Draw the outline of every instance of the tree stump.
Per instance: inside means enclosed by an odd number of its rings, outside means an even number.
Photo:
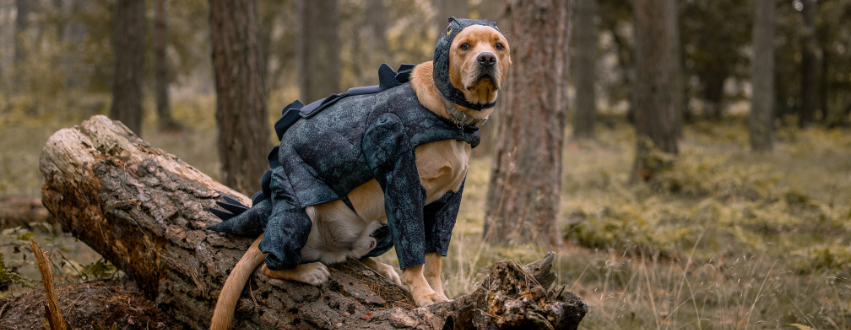
[[[42,194],[44,204],[74,236],[86,243],[127,274],[158,307],[193,329],[208,328],[220,289],[231,270],[252,242],[253,238],[230,236],[206,230],[204,226],[221,221],[206,210],[225,194],[250,206],[250,199],[215,181],[178,158],[148,144],[119,122],[97,115],[75,127],[58,131],[49,140],[42,153],[40,168],[45,177]],[[548,289],[555,277],[551,270],[553,255],[548,256],[523,268],[507,260],[495,264],[483,284],[475,292],[451,302],[416,309],[408,291],[387,280],[354,259],[330,267],[331,279],[320,287],[265,277],[257,270],[249,281],[237,306],[235,328],[243,329],[290,328],[323,329],[351,328],[388,329],[406,328],[427,329],[575,329],[588,308],[574,293]]]

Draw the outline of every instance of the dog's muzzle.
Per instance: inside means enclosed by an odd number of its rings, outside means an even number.
[[[497,62],[497,59],[495,55],[489,52],[483,52],[477,56],[477,61],[480,67],[485,68],[490,68],[495,66]]]

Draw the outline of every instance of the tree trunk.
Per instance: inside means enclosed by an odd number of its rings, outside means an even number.
[[[553,247],[560,246],[562,241],[557,221],[560,191],[561,154],[565,121],[568,35],[570,24],[570,2],[557,0],[510,4],[511,29],[507,34],[512,36],[512,64],[509,74],[511,79],[501,100],[505,105],[500,122],[486,203],[487,207],[484,235],[485,240],[492,243],[517,243],[532,242],[542,246]]]
[[[817,81],[818,69],[818,63],[817,52],[818,44],[816,36],[816,31],[815,18],[817,3],[815,0],[802,0],[803,6],[802,12],[805,30],[802,34],[801,89],[801,102],[799,122],[801,127],[806,127],[814,122],[814,115],[818,107]]]
[[[480,126],[481,139],[479,144],[476,148],[472,150],[472,158],[491,157],[496,140],[496,135],[499,125],[499,118],[501,113],[505,111],[504,108],[507,92],[508,81],[506,81],[498,95],[495,108],[489,118],[488,122]],[[487,19],[497,23],[498,27],[503,31],[510,31],[509,24],[507,23],[506,0],[481,0],[479,7],[479,14],[481,19]]]
[[[673,61],[671,47],[675,44],[668,16],[675,12],[669,7],[674,3],[670,1],[636,0],[634,12],[635,36],[635,53],[636,79],[633,91],[637,145],[636,158],[631,181],[639,179],[646,181],[652,179],[658,170],[669,164],[673,157],[678,152],[677,143],[679,121],[675,102],[676,76],[671,63]]]
[[[46,206],[72,233],[126,273],[146,295],[180,321],[194,329],[207,329],[220,290],[229,272],[247,249],[254,238],[230,236],[206,230],[204,226],[220,221],[206,210],[225,194],[248,204],[249,198],[217,182],[175,157],[142,141],[121,124],[99,115],[72,129],[61,129],[51,137],[43,150],[40,168],[45,177],[42,196]],[[575,329],[588,309],[576,295],[548,289],[556,277],[551,269],[554,253],[549,253],[544,259],[522,268],[509,261],[498,262],[477,291],[451,302],[416,309],[408,292],[353,259],[331,266],[331,280],[320,287],[268,278],[255,271],[236,308],[237,329],[299,328],[320,329],[358,328],[388,329],[418,326],[418,329],[494,329],[498,327],[516,326],[525,329]]]
[[[222,165],[221,176],[225,184],[242,193],[253,193],[260,190],[260,179],[268,167],[266,156],[271,148],[269,127],[263,81],[263,68],[257,28],[255,0],[210,0],[210,21],[212,40],[212,58],[214,69],[217,98],[216,115],[219,132],[218,147]]]
[[[26,58],[26,46],[23,44],[27,37],[25,34],[29,25],[29,15],[32,10],[31,7],[37,5],[36,1],[28,0],[16,0],[15,3],[16,10],[14,34],[14,61],[15,65],[19,65]]]
[[[114,43],[115,47],[116,67],[114,75],[113,98],[110,113],[111,118],[122,122],[140,137],[142,133],[142,85],[144,77],[143,65],[144,61],[145,19],[145,0],[119,0],[117,4],[117,14],[115,22],[115,38]]]
[[[774,0],[758,0],[756,8],[756,18],[753,36],[754,53],[752,70],[752,81],[753,91],[751,99],[751,108],[749,116],[749,134],[752,151],[757,152],[771,151],[773,147],[773,141],[774,103],[775,99],[774,90],[774,66],[775,58],[774,53],[775,9],[776,5]]]
[[[298,4],[299,18],[298,44],[299,78],[299,85],[302,102],[306,104],[343,91],[339,89],[340,73],[340,54],[338,30],[337,0],[299,0]]]
[[[726,72],[713,71],[712,73],[707,75],[704,77],[703,96],[705,103],[704,112],[704,116],[708,119],[717,121],[721,119],[723,115],[722,103],[724,94],[724,82],[727,76]]]
[[[156,0],[155,39],[155,75],[156,103],[158,118],[158,129],[161,131],[167,131],[171,132],[182,130],[181,126],[172,118],[169,99],[168,88],[168,68],[166,52],[166,28],[167,24],[164,0]]]
[[[672,80],[671,84],[672,102],[676,118],[675,129],[675,139],[682,138],[683,134],[682,132],[683,120],[686,107],[686,90],[684,84],[685,80],[682,71],[682,50],[679,32],[680,30],[678,20],[679,14],[677,0],[666,0],[667,13],[666,22],[668,31],[671,31],[668,50],[670,53],[670,60],[668,63]]]
[[[597,46],[597,29],[595,21],[595,17],[597,10],[597,0],[579,0],[576,6],[576,41],[574,49],[574,66],[576,95],[572,121],[573,133],[573,139],[595,139],[594,129],[596,110],[596,96],[595,89]]]

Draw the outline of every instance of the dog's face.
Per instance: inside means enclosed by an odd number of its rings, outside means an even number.
[[[462,91],[468,101],[474,103],[491,103],[496,100],[498,91],[507,76],[509,66],[511,65],[509,44],[506,39],[500,32],[493,28],[481,25],[474,25],[465,28],[454,37],[449,54],[449,73],[450,81],[454,87]]]

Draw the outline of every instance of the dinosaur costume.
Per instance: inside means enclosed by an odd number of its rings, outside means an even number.
[[[377,180],[384,192],[387,225],[371,234],[379,243],[364,257],[381,255],[395,245],[401,269],[424,264],[425,253],[438,253],[445,256],[460,205],[463,183],[457,192],[449,192],[436,201],[425,206],[426,192],[420,183],[414,152],[416,147],[427,143],[448,140],[465,141],[475,148],[480,138],[478,127],[438,116],[421,105],[408,80],[413,65],[402,65],[397,73],[384,63],[379,70],[380,85],[355,88],[306,105],[296,101],[284,108],[282,116],[274,126],[281,144],[269,153],[270,169],[262,178],[262,191],[253,196],[253,205],[250,209],[229,198],[226,203],[217,203],[228,211],[210,210],[225,221],[207,227],[213,230],[235,234],[255,236],[265,232],[258,248],[267,255],[265,262],[271,270],[291,269],[302,263],[300,251],[306,244],[312,224],[304,208],[341,199],[354,210],[346,196],[353,189],[373,179]],[[495,27],[494,23],[484,20],[456,19],[452,17],[445,33],[437,43],[434,59],[434,80],[444,100],[477,110],[492,107],[493,104],[471,104],[449,83],[448,70],[449,45],[456,34],[465,27],[476,24]]]

